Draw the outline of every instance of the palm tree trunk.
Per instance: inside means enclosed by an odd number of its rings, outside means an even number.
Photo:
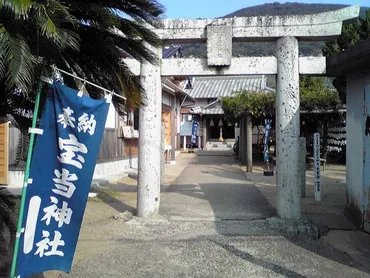
[[[26,165],[28,151],[29,141],[29,135],[26,129],[20,129],[21,133],[19,138],[18,141],[16,153],[16,157],[14,161],[9,167],[13,170],[24,170]]]

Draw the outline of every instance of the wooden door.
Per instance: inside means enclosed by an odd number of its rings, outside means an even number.
[[[6,124],[0,124],[0,184],[7,184],[8,182],[8,147],[9,127],[9,123],[4,123]]]
[[[171,145],[171,113],[169,112],[162,112],[162,122],[166,123],[165,124],[165,138],[164,138],[166,146],[167,145]]]

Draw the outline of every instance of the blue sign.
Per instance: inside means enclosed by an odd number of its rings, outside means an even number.
[[[103,135],[111,96],[105,99],[95,100],[57,82],[50,86],[39,128],[31,164],[30,175],[27,185],[27,192],[23,222],[23,231],[21,235],[17,265],[16,276],[21,277],[50,270],[70,271],[78,239],[95,165]]]
[[[192,144],[196,144],[197,142],[197,132],[199,124],[198,122],[194,121],[193,122],[192,127],[192,131],[191,140]]]
[[[265,120],[265,128],[264,145],[264,162],[269,162],[269,157],[268,153],[269,147],[269,140],[271,125],[272,121],[270,120]]]

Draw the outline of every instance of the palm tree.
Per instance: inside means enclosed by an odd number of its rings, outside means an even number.
[[[123,102],[120,98],[113,98],[117,111],[122,114],[128,108],[135,108],[142,104],[140,82],[130,71],[121,58],[128,55],[140,60],[144,59],[153,63],[157,62],[156,57],[142,42],[155,46],[160,46],[160,41],[153,31],[146,25],[159,17],[163,12],[163,8],[156,0],[1,0],[0,5],[0,123],[10,120],[23,132],[20,155],[25,154],[26,147],[23,142],[27,141],[27,130],[31,122],[29,114],[32,110],[36,84],[42,70],[44,75],[53,74],[50,65],[55,65],[60,68],[72,72],[97,84],[123,95],[127,98],[127,102]],[[15,227],[11,219],[14,206],[8,193],[0,188],[0,251],[6,250],[3,236],[4,226],[10,231],[11,235],[15,236]],[[105,93],[87,85],[89,95],[94,98],[101,98]],[[74,87],[82,85],[65,75],[64,83],[69,86]]]
[[[133,57],[139,60],[145,59],[155,64],[156,59],[152,52],[144,46],[143,41],[157,47],[161,43],[153,31],[146,26],[162,14],[163,10],[162,6],[155,0],[50,0],[2,0],[0,7],[0,90],[0,122],[11,120],[22,132],[27,130],[31,121],[25,114],[32,109],[32,104],[35,94],[36,80],[41,74],[52,75],[51,65],[55,65],[60,68],[74,73],[93,82],[123,95],[127,98],[126,102],[119,98],[112,98],[116,108],[120,114],[124,114],[128,108],[135,108],[142,104],[141,93],[142,89],[138,78],[133,75],[123,61],[123,55]],[[91,98],[101,98],[104,92],[88,85],[87,89]],[[82,86],[72,78],[64,75],[64,83],[72,88]],[[26,133],[21,139],[19,148],[19,157],[25,157],[26,149],[22,143],[27,142]],[[21,164],[23,159],[18,159]]]
[[[48,69],[51,64],[75,73],[126,96],[128,100],[127,105],[135,107],[141,104],[140,92],[141,88],[138,80],[121,60],[123,52],[139,60],[145,59],[151,62],[156,62],[155,57],[151,51],[144,46],[143,41],[157,47],[160,43],[160,39],[144,24],[150,23],[164,12],[162,7],[156,0],[71,0],[2,0],[0,7],[0,82],[5,84],[8,93],[13,94],[15,89],[19,89],[26,96],[34,91],[34,83],[40,73],[40,67]],[[101,97],[102,93],[88,86],[90,96],[95,97]],[[119,109],[122,113],[123,104],[119,99],[114,99]],[[65,77],[67,85],[76,86],[75,81]]]

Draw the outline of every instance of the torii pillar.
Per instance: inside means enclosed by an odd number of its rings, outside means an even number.
[[[140,76],[141,82],[144,92],[144,101],[145,105],[139,110],[139,119],[138,174],[137,209],[137,215],[144,218],[151,217],[158,214],[160,201],[161,170],[162,128],[161,118],[162,100],[162,90],[160,62],[161,58],[161,48],[156,48],[146,45],[157,56],[158,64],[152,64],[145,60],[141,62]]]
[[[160,20],[160,29],[152,28],[166,44],[177,43],[207,43],[208,47],[207,59],[195,58],[181,58],[163,59],[161,64],[157,66],[151,65],[145,62],[141,65],[136,61],[125,61],[136,75],[141,75],[141,80],[146,92],[146,106],[141,109],[140,117],[138,204],[138,216],[147,217],[157,214],[159,208],[160,176],[161,85],[160,76],[196,76],[219,75],[277,75],[276,120],[277,154],[277,215],[281,218],[295,220],[301,218],[301,212],[299,166],[300,103],[299,98],[299,74],[324,75],[326,71],[326,57],[299,57],[298,46],[298,40],[305,41],[321,41],[330,40],[341,34],[343,21],[351,20],[359,16],[360,6],[351,6],[339,10],[311,15],[277,16],[261,16],[245,18],[231,18],[188,20],[184,19],[166,19]],[[276,57],[232,57],[232,41],[260,41],[276,42]],[[243,147],[241,143],[240,148],[243,155]]]
[[[277,145],[276,178],[277,196],[276,200],[277,212],[277,217],[295,220],[301,219],[301,199],[299,179],[299,147],[300,125],[299,70],[299,59],[298,40],[294,37],[283,37],[277,40],[276,47],[277,69],[276,115],[276,147]]]

